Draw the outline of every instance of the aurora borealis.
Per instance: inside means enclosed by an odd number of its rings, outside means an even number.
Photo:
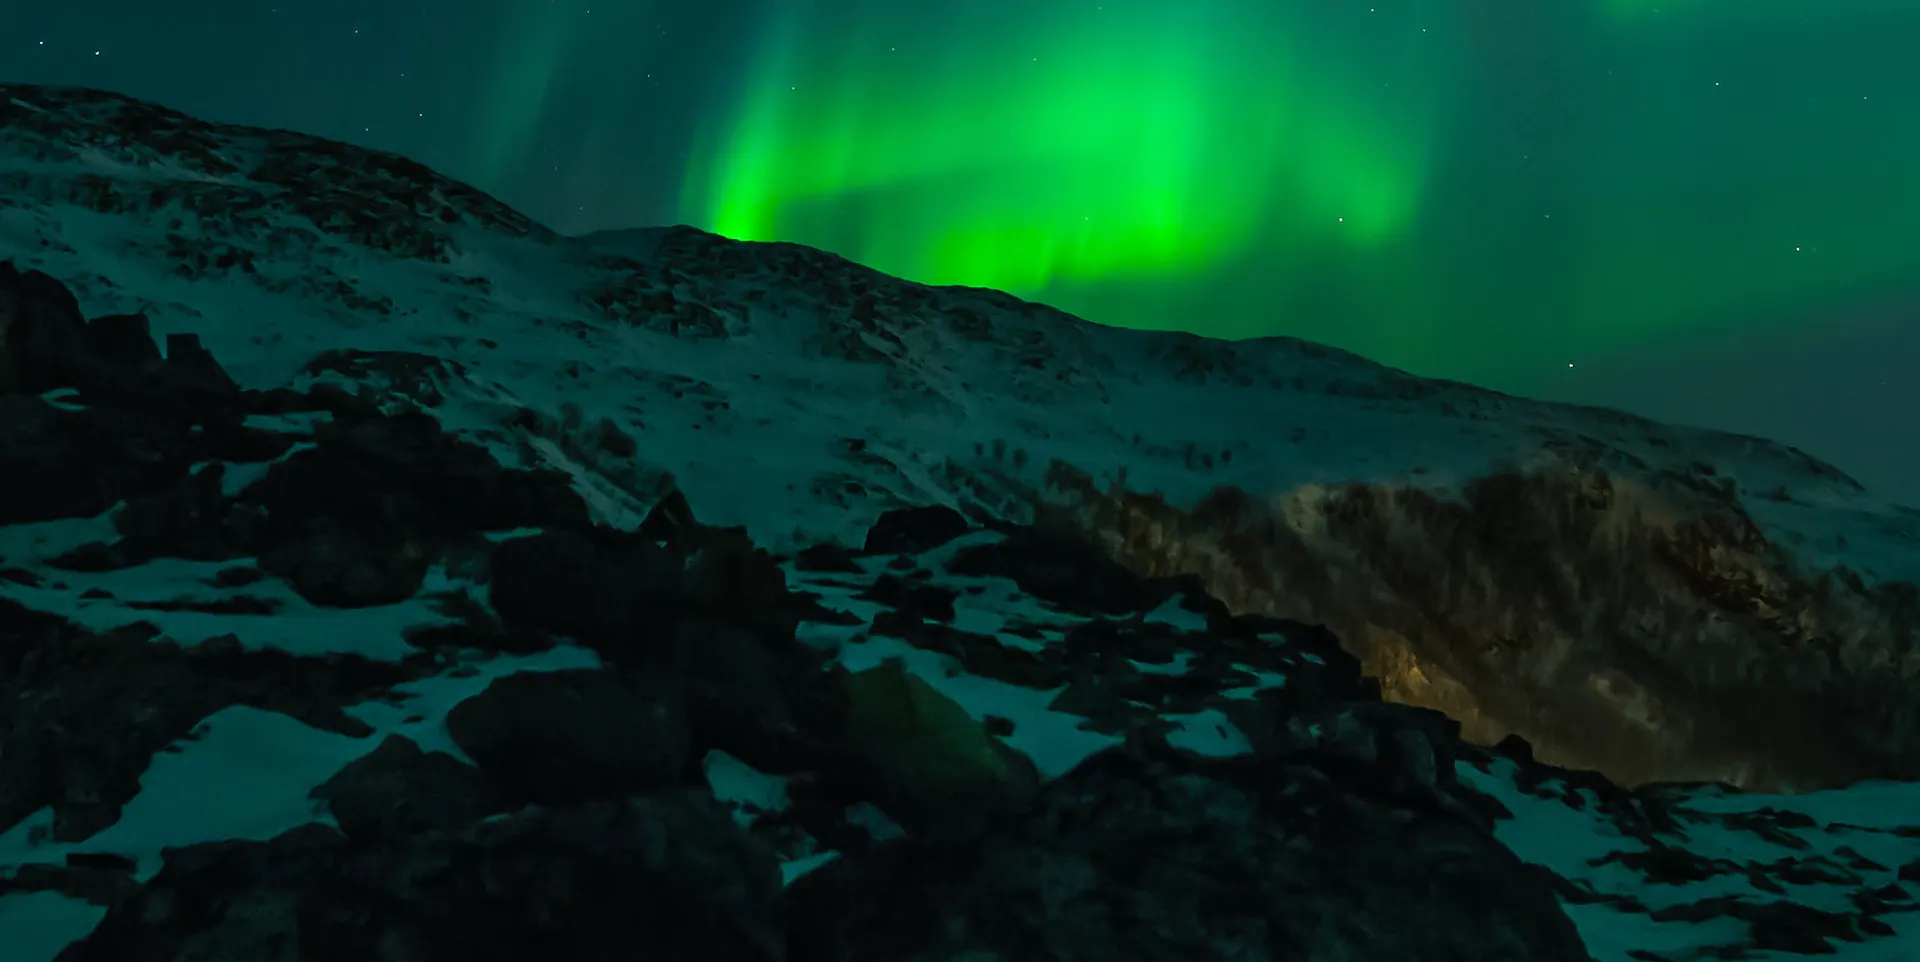
[[[1807,51],[1807,3],[1607,0],[1529,12],[1492,2],[1258,4],[1234,0],[1171,4],[1144,0],[903,12],[901,5],[861,0],[844,5],[798,5],[763,26],[733,99],[709,128],[685,180],[678,218],[734,237],[803,241],[920,281],[1000,287],[1109,323],[1233,336],[1285,333],[1338,344],[1413,370],[1500,383],[1648,339],[1730,324],[1776,322],[1825,299],[1876,295],[1920,271],[1920,251],[1907,226],[1920,208],[1920,180],[1900,173],[1920,152],[1920,138],[1872,100],[1920,94],[1920,77],[1887,28],[1912,17],[1888,3],[1832,3],[1817,12],[1845,59]]]
[[[1338,345],[1414,372],[1760,433],[1804,446],[1920,502],[1920,381],[1904,373],[1920,354],[1920,67],[1911,50],[1920,11],[1910,0],[938,0],[914,5],[882,0],[437,0],[236,6],[212,0],[158,8],[125,0],[75,0],[0,10],[0,73],[12,79],[110,87],[216,119],[299,129],[409,154],[478,185],[567,232],[684,221],[738,238],[797,240],[921,281],[1000,287],[1104,323],[1234,337],[1287,334]]]
[[[690,171],[683,218],[732,237],[807,240],[883,269],[929,282],[987,286],[1035,296],[1115,282],[1183,280],[1206,276],[1241,253],[1283,236],[1293,251],[1332,246],[1366,250],[1405,231],[1418,207],[1439,92],[1363,97],[1368,82],[1344,65],[1346,48],[1280,15],[1243,16],[1244,3],[1204,0],[1178,5],[1122,0],[1068,12],[1044,10],[1014,21],[953,12],[936,20],[878,0],[867,0],[838,18],[794,16],[769,32],[736,117]],[[990,60],[916,49],[927,35],[957,37],[960,49],[998,49]],[[988,38],[1008,29],[1025,43],[994,43]],[[1327,87],[1318,97],[1300,94],[1318,83]]]

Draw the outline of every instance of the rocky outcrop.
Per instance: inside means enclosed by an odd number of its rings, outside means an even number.
[[[1401,801],[1389,800],[1306,757],[1204,762],[1188,757],[1142,757],[1119,752],[1098,756],[1050,786],[1036,815],[1016,828],[968,847],[925,848],[903,842],[840,861],[798,882],[788,911],[795,928],[789,962],[887,962],[900,959],[1042,959],[1076,962],[1116,959],[1426,959],[1465,962],[1585,960],[1589,955],[1571,926],[1544,909],[1552,902],[1550,879],[1491,844],[1470,820],[1437,815],[1412,816]],[[1416,852],[1420,870],[1394,877],[1382,870]]]
[[[608,960],[643,956],[675,962],[776,962],[784,958],[779,869],[773,853],[742,833],[710,797],[678,790],[630,800],[524,813],[447,832],[389,837],[376,847],[359,843],[322,824],[297,829],[265,842],[218,842],[173,850],[161,872],[111,911],[98,929],[60,955],[63,962],[208,959],[365,960]]]
[[[190,735],[203,719],[230,706],[248,706],[283,713],[323,730],[363,736],[371,730],[342,710],[432,671],[428,657],[393,664],[352,657],[304,659],[279,651],[247,651],[232,637],[189,647],[159,639],[150,624],[101,633],[87,632],[58,617],[0,597],[0,831],[41,809],[51,809],[50,836],[56,840],[83,840],[119,820],[122,807],[140,791],[140,778],[155,753]]]
[[[876,667],[847,676],[847,746],[879,805],[918,839],[935,844],[976,838],[997,820],[1027,811],[1040,781],[1032,761],[1005,745],[959,705],[891,660]]]
[[[1439,709],[1462,722],[1470,738],[1488,744],[1517,732],[1548,762],[1599,770],[1622,782],[1721,781],[1752,787],[1814,788],[1871,778],[1920,779],[1920,589],[1903,581],[1869,585],[1848,571],[1808,572],[1752,522],[1736,486],[1704,470],[1640,481],[1569,453],[1549,464],[1479,478],[1454,499],[1407,486],[1369,485],[1304,489],[1266,499],[1228,488],[1188,508],[1121,489],[1102,489],[1071,467],[1057,466],[1050,477],[1063,525],[1092,534],[1110,556],[1141,573],[1193,575],[1233,609],[1323,623],[1332,628],[1393,700]]]

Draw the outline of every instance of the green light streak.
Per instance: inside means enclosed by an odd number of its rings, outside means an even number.
[[[1008,43],[1006,21],[927,24],[920,13],[911,31],[891,30],[884,10],[863,11],[856,31],[831,23],[795,20],[773,30],[740,106],[682,195],[682,217],[738,239],[801,241],[924,282],[979,285],[1034,295],[1062,282],[1190,275],[1223,262],[1275,230],[1358,249],[1381,244],[1405,229],[1419,210],[1432,109],[1423,97],[1415,116],[1364,94],[1378,83],[1360,75],[1342,78],[1340,65],[1299,28],[1272,14],[1250,20],[1238,4],[1113,4],[1097,15],[1034,17]],[[885,43],[886,35],[952,37],[931,53]]]
[[[537,134],[551,107],[556,83],[578,39],[578,21],[565,16],[572,11],[531,5],[514,18],[513,28],[504,34],[506,46],[492,75],[491,95],[485,100],[489,106],[480,128],[480,139],[473,152],[479,164],[473,179],[482,184],[498,185],[510,178],[538,140]]]
[[[1287,334],[1338,345],[1400,367],[1522,391],[1577,358],[1726,327],[1808,323],[1832,306],[1906,290],[1919,275],[1920,129],[1901,112],[1920,98],[1920,60],[1908,49],[1920,12],[1909,0],[1583,0],[1544,4],[1382,0],[1377,4],[1300,4],[1229,0],[895,2],[844,0],[831,4],[784,3],[734,90],[708,116],[679,183],[679,219],[734,237],[807,243],[914,280],[999,287],[1107,323],[1232,337]]]

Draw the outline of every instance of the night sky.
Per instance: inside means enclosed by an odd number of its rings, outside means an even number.
[[[216,120],[291,128],[412,155],[567,232],[682,221],[737,237],[807,242],[917,280],[999,287],[1105,322],[1233,337],[1285,333],[1335,344],[1419,373],[1776,437],[1830,459],[1878,490],[1920,505],[1920,128],[1920,5],[1908,0],[894,0],[314,0],[71,0],[0,3],[0,79],[107,87]]]

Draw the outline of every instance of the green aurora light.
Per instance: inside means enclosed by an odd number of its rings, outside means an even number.
[[[1283,333],[1328,342],[1419,371],[1525,389],[1528,373],[1660,335],[1787,317],[1800,307],[1873,294],[1920,271],[1913,226],[1920,209],[1920,126],[1892,126],[1880,97],[1920,97],[1920,70],[1894,26],[1915,18],[1890,0],[1837,0],[1821,5],[1819,44],[1808,41],[1808,5],[1797,0],[1576,0],[1549,5],[1484,2],[1278,4],[1223,0],[908,5],[859,0],[832,6],[793,5],[769,22],[732,103],[714,117],[690,157],[680,199],[680,219],[738,239],[804,242],[917,281],[997,287],[1107,323],[1235,337]]]
[[[933,283],[973,284],[1038,295],[1059,284],[1203,273],[1265,235],[1284,230],[1304,244],[1374,247],[1404,231],[1420,205],[1435,97],[1384,98],[1365,95],[1367,76],[1341,77],[1340,51],[1276,14],[1255,25],[1234,22],[1230,3],[1197,1],[1183,4],[1115,2],[1074,15],[1029,17],[1009,43],[1005,18],[928,22],[924,12],[889,22],[888,6],[875,3],[855,17],[858,27],[796,19],[771,32],[737,119],[696,167],[681,213],[723,234],[745,239],[802,239],[887,271]],[[995,51],[963,58],[885,41],[902,35],[951,37],[947,44]]]

